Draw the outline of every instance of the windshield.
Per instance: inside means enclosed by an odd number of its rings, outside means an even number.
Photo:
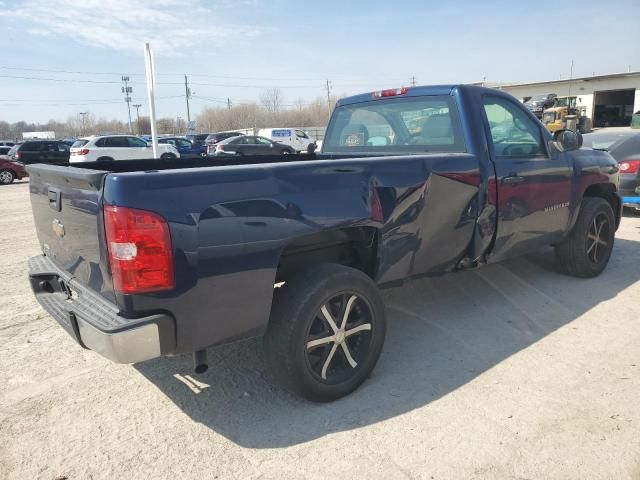
[[[87,144],[88,142],[89,141],[85,139],[81,139],[74,142],[71,147],[74,148],[79,148]]]
[[[575,107],[576,99],[576,97],[563,97],[559,98],[556,98],[555,102],[555,106],[560,107]]]
[[[532,97],[529,101],[531,102],[538,101],[542,101],[547,100],[548,95],[547,94],[544,94],[540,95],[536,95]]]
[[[322,149],[324,153],[357,153],[390,154],[437,152],[464,152],[465,148],[454,100],[449,96],[431,96],[427,97],[399,98],[378,100],[339,107],[334,111]]]

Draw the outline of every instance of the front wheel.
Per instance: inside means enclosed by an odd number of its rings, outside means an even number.
[[[604,199],[597,197],[584,197],[579,215],[575,225],[568,237],[560,244],[556,246],[555,251],[561,269],[566,273],[573,276],[585,278],[591,278],[600,274],[608,263],[613,248],[616,225],[613,211],[611,205]]]
[[[12,184],[15,178],[15,174],[10,170],[0,170],[0,184],[5,185]]]
[[[283,286],[275,290],[271,316],[265,339],[265,348],[273,370],[289,389],[309,400],[319,402],[331,401],[347,395],[360,386],[373,370],[381,352],[385,336],[386,325],[384,305],[375,283],[362,272],[342,265],[326,264],[302,272],[289,278]]]
[[[168,159],[173,159],[177,158],[176,155],[175,155],[171,153],[165,153],[160,156],[161,159],[170,160]]]

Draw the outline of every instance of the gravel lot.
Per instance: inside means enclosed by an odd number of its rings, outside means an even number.
[[[323,406],[299,400],[270,383],[259,341],[252,340],[210,351],[210,370],[202,376],[192,375],[189,357],[166,358],[131,366],[111,364],[94,353],[82,350],[33,300],[26,278],[26,259],[39,251],[30,214],[26,182],[0,188],[0,277],[4,292],[0,298],[0,479],[222,478],[263,479],[302,478],[536,479],[545,478],[606,479],[640,479],[640,217],[624,217],[610,265],[600,279],[578,280],[555,273],[551,251],[470,272],[417,282],[386,292],[389,322],[387,342],[374,376],[350,397]]]

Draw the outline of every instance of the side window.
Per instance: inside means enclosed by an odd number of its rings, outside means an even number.
[[[124,137],[109,137],[107,140],[106,145],[109,147],[121,148],[125,147],[124,148],[128,147],[128,143],[126,138]]]
[[[496,157],[537,157],[546,155],[539,126],[518,106],[507,100],[499,97],[485,96],[483,100],[483,105],[490,127],[492,140]]]
[[[37,143],[33,142],[25,142],[20,150],[23,151],[40,151],[39,146]]]
[[[105,147],[106,145],[106,138],[100,138],[102,139],[98,139],[95,143],[95,146],[98,147]]]
[[[264,145],[271,145],[272,142],[265,138],[261,137],[255,137],[256,143]]]
[[[57,148],[59,152],[66,152],[69,150],[69,146],[66,144],[62,142],[60,142],[57,144]]]
[[[127,137],[123,139],[127,142],[127,145],[124,145],[133,148],[142,148],[147,146],[147,143],[141,139],[136,137]]]
[[[308,137],[305,132],[304,132],[300,130],[295,130],[296,134],[299,138],[308,138]]]
[[[246,136],[245,138],[244,136],[244,141],[241,143],[248,145],[255,145],[259,142],[256,141],[256,137]]]

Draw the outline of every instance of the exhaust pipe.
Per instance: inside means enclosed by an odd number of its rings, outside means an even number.
[[[194,366],[194,370],[196,374],[200,374],[205,373],[208,369],[206,350],[199,350],[194,352],[193,356]]]

